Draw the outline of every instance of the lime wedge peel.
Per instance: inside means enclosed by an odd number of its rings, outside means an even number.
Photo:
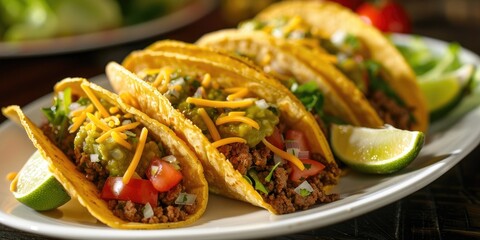
[[[337,158],[353,169],[365,173],[386,174],[395,172],[404,168],[412,162],[417,156],[423,146],[425,137],[423,132],[411,131],[397,129],[390,126],[380,129],[365,128],[348,125],[340,125],[332,124],[331,131],[330,141],[333,152]]]
[[[59,207],[68,202],[71,198],[59,181],[50,172],[48,163],[37,150],[28,160],[11,183],[10,188],[14,196],[18,201],[31,208],[38,211],[42,211],[51,210]]]
[[[475,73],[476,67],[472,64],[467,64],[456,70],[434,78],[425,78],[419,75],[418,82],[419,86],[426,99],[428,108],[431,116],[432,121],[440,118],[445,115],[458,105],[467,91],[468,92]]]

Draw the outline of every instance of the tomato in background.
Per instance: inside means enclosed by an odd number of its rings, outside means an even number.
[[[408,33],[411,31],[411,27],[409,18],[406,12],[402,6],[394,1],[390,0],[381,0],[379,1],[374,1],[366,2],[359,6],[356,11],[365,22],[376,27],[383,32],[391,32]]]
[[[361,5],[364,1],[362,0],[330,0],[330,1],[338,3],[352,10],[354,10]]]

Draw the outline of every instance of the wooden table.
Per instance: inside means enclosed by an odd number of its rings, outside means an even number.
[[[480,148],[477,148],[459,164],[433,183],[413,194],[384,207],[356,218],[326,227],[279,237],[275,237],[270,239],[346,239],[461,239],[480,238],[480,173]],[[52,91],[53,84],[66,77],[83,77],[88,78],[104,73],[104,67],[108,61],[121,61],[130,51],[143,48],[154,41],[167,38],[192,42],[205,33],[227,27],[221,17],[221,13],[217,10],[195,23],[172,32],[132,43],[76,53],[46,56],[0,59],[0,106],[6,106],[12,104],[24,105]],[[475,52],[480,54],[480,33],[475,26],[453,26],[440,19],[431,19],[414,25],[414,32],[419,34],[450,41],[456,41]],[[0,239],[33,239],[37,240],[50,238],[20,231],[0,224]],[[0,121],[5,120],[2,115]]]

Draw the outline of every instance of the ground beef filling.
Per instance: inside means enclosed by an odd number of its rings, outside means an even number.
[[[374,91],[367,96],[370,103],[374,108],[378,114],[381,119],[383,119],[385,123],[401,129],[411,129],[413,124],[412,118],[410,114],[413,110],[406,107],[400,105],[394,100],[388,97],[384,92],[380,91]]]
[[[306,178],[314,190],[308,197],[302,197],[293,190],[300,184],[289,180],[291,169],[289,164],[284,164],[278,167],[274,171],[271,182],[265,182],[265,177],[269,174],[275,163],[273,159],[273,153],[261,143],[254,148],[249,148],[246,144],[238,143],[232,143],[218,148],[218,150],[226,156],[232,164],[242,175],[246,175],[248,169],[253,168],[257,171],[258,176],[269,193],[266,194],[259,192],[267,203],[271,204],[279,214],[291,213],[300,210],[304,210],[318,203],[325,203],[335,201],[340,197],[336,194],[326,194],[323,189],[323,185],[335,184],[340,171],[336,165],[329,164],[318,154],[312,154],[312,159],[322,162],[326,167],[319,175]]]
[[[189,215],[193,214],[197,207],[196,202],[191,205],[176,205],[175,201],[181,192],[186,192],[185,188],[181,181],[179,184],[167,192],[159,193],[158,198],[158,203],[157,207],[152,208],[154,213],[152,217],[147,218],[143,217],[144,204],[135,203],[131,201],[113,200],[108,200],[108,207],[118,217],[126,221],[148,223],[162,223],[184,221]],[[68,133],[57,146],[60,146],[61,150],[73,161],[79,171],[83,173],[88,180],[94,183],[98,190],[101,191],[109,174],[106,168],[97,162],[92,162],[89,155],[81,151],[81,148],[74,148],[74,135]],[[49,124],[45,124],[40,127],[44,133],[52,142],[56,142],[56,136],[59,136]]]

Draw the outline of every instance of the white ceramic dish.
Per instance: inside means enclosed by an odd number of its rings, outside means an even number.
[[[173,30],[194,22],[208,13],[213,9],[216,4],[216,0],[196,0],[190,2],[181,8],[164,16],[146,22],[114,29],[80,35],[16,43],[0,42],[0,57],[16,57],[45,55],[74,52],[88,50],[130,42],[147,38]]]
[[[445,119],[432,126],[426,144],[415,161],[405,169],[393,175],[375,176],[350,173],[342,178],[335,190],[341,195],[341,200],[329,204],[321,205],[309,210],[281,216],[270,215],[267,211],[236,201],[217,196],[211,195],[207,210],[203,217],[193,225],[179,229],[155,230],[116,230],[99,223],[84,210],[77,202],[73,201],[57,210],[44,213],[36,212],[18,203],[9,192],[9,182],[5,180],[0,185],[0,223],[25,231],[61,238],[76,239],[220,239],[257,238],[287,234],[330,225],[368,212],[398,200],[422,188],[442,175],[460,161],[477,146],[480,140],[480,128],[477,127],[480,120],[480,108],[475,108],[466,114],[453,113]],[[34,149],[23,129],[6,120],[0,127],[0,150],[2,157],[0,164],[0,175],[4,176],[9,172],[18,171]],[[44,96],[23,109],[38,124],[41,120],[40,107],[50,104],[50,96]],[[462,61],[480,64],[479,57],[467,50],[462,51]],[[437,40],[425,39],[432,48],[440,51],[445,47],[445,43]],[[395,41],[405,41],[410,36],[396,35]],[[104,75],[94,80],[107,85]],[[458,109],[472,107],[465,104]]]

